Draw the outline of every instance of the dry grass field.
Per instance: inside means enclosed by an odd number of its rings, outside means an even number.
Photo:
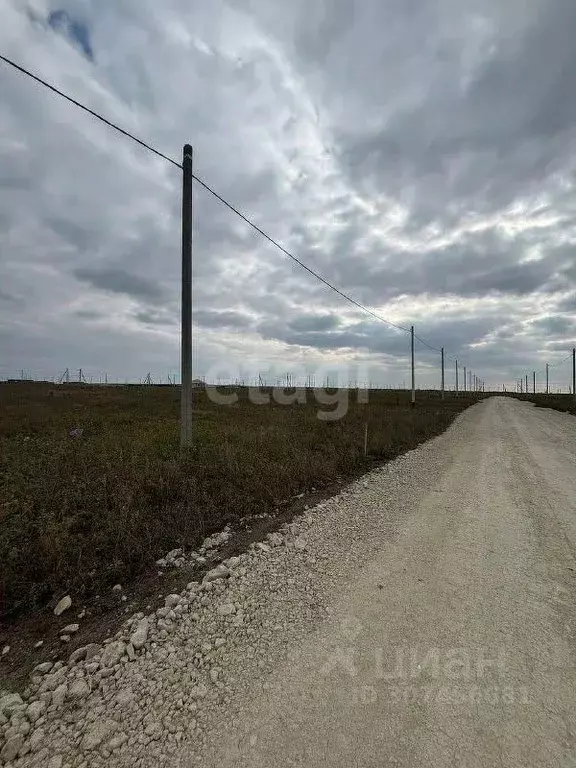
[[[0,569],[3,594],[0,619],[8,622],[68,591],[88,597],[109,584],[135,577],[171,548],[196,546],[203,537],[244,516],[270,512],[295,495],[359,473],[376,462],[388,460],[445,430],[455,415],[479,398],[472,395],[455,398],[449,392],[442,402],[438,392],[418,392],[418,407],[410,408],[408,391],[371,391],[367,404],[358,403],[356,391],[339,391],[350,400],[345,417],[330,422],[317,419],[318,410],[332,410],[317,403],[314,390],[304,391],[306,403],[255,405],[245,389],[237,389],[238,401],[230,405],[217,404],[203,391],[195,392],[194,445],[183,454],[178,447],[179,388],[173,387],[58,385],[27,383],[0,383]],[[364,456],[364,423],[369,422],[368,457]],[[73,429],[83,429],[82,436],[70,436]]]

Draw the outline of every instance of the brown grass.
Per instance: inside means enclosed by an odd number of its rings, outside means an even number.
[[[576,403],[571,394],[547,394],[543,393],[529,394],[531,393],[520,395],[515,393],[510,395],[519,399],[533,402],[538,407],[550,408],[558,411],[570,413],[576,416]]]
[[[179,389],[172,387],[102,387],[24,383],[0,384],[0,569],[4,595],[0,615],[6,621],[67,591],[89,596],[107,584],[137,575],[173,546],[193,547],[206,535],[243,516],[269,511],[294,494],[358,473],[375,461],[390,459],[444,430],[458,412],[474,401],[473,397],[439,399],[438,393],[418,393],[418,408],[409,408],[408,392],[372,391],[369,404],[358,404],[353,392],[347,417],[333,422],[316,419],[318,407],[309,390],[306,405],[253,405],[244,390],[239,390],[239,402],[232,406],[215,405],[203,391],[195,393],[194,446],[182,454],[178,447]],[[369,420],[369,458],[363,457],[364,421]],[[84,430],[82,438],[70,438],[69,431],[77,426]]]

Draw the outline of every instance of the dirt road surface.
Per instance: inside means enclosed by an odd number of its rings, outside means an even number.
[[[576,675],[574,661],[576,614],[576,418],[506,398],[493,398],[467,411],[447,434],[433,442],[436,462],[432,478],[404,477],[404,493],[409,500],[400,521],[394,519],[394,510],[385,509],[395,533],[376,542],[376,552],[334,593],[328,619],[302,637],[270,672],[265,683],[245,680],[245,692],[238,693],[238,715],[215,730],[203,758],[205,766],[295,767],[320,768],[445,767],[568,768],[576,765]]]

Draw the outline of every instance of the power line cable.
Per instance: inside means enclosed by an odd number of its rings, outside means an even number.
[[[252,228],[294,262],[322,283],[354,306],[378,320],[392,327],[405,332],[409,332],[408,328],[389,321],[360,303],[334,285],[317,272],[305,264],[225,199],[194,173],[192,178],[220,202],[239,217]],[[0,54],[0,59],[17,70],[107,125],[118,132],[164,160],[181,169],[181,164],[101,115],[46,81],[10,59]]]

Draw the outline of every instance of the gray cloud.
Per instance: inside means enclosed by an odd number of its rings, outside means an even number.
[[[165,297],[164,291],[158,284],[137,275],[131,274],[120,268],[78,268],[73,271],[74,277],[89,284],[93,287],[105,291],[125,295],[140,300],[156,303],[163,301]]]
[[[304,261],[357,300],[400,325],[416,324],[418,334],[499,380],[533,369],[544,355],[559,355],[572,342],[575,288],[576,205],[574,195],[576,124],[571,90],[576,61],[571,38],[576,10],[562,0],[431,2],[324,0],[283,4],[266,0],[236,0],[195,7],[179,0],[161,6],[148,0],[62,0],[48,11],[58,14],[51,28],[45,10],[31,19],[17,0],[8,0],[0,36],[2,50],[40,73],[176,158],[187,140],[194,144],[196,173]],[[14,72],[3,67],[0,154],[0,332],[9,332],[10,343],[3,344],[3,364],[13,369],[94,365],[136,380],[156,364],[159,373],[177,370],[179,358],[180,173]],[[381,379],[404,377],[408,337],[370,319],[294,264],[197,185],[194,194],[194,309],[198,374],[222,359],[255,370],[265,366],[359,360],[373,364]],[[420,376],[436,376],[437,353],[419,345]],[[35,308],[32,317],[19,296]]]
[[[292,331],[301,332],[318,331],[323,332],[333,330],[339,325],[339,321],[338,317],[332,314],[313,314],[309,315],[303,315],[292,319],[289,323],[289,327]]]
[[[246,329],[252,326],[252,320],[246,315],[240,312],[232,311],[221,311],[199,310],[194,312],[193,319],[196,324],[200,326],[214,328]]]

